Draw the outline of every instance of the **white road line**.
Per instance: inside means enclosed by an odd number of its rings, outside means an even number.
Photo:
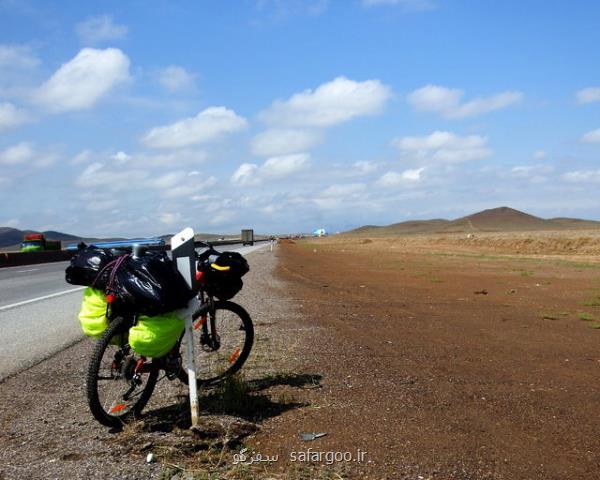
[[[40,268],[36,268],[32,269],[20,270],[16,271],[16,273],[25,273],[29,272],[38,271],[39,269]]]
[[[0,311],[2,311],[17,307],[28,304],[43,300],[52,298],[60,296],[81,290],[82,290],[86,287],[78,287],[76,288],[59,292],[32,299],[16,303],[0,307]]]

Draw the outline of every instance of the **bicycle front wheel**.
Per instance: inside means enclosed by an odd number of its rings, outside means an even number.
[[[98,422],[109,427],[121,427],[128,417],[139,415],[151,397],[158,377],[158,368],[151,367],[136,373],[136,366],[141,357],[133,352],[127,342],[127,335],[129,324],[124,318],[118,317],[112,321],[102,336],[97,342],[90,361],[87,377],[86,388],[88,401],[91,412]]]
[[[193,333],[194,338],[195,362],[198,383],[202,385],[212,385],[217,383],[239,371],[249,356],[253,343],[254,333],[251,318],[244,308],[235,303],[227,301],[216,301],[214,315],[206,317],[207,329],[201,328],[195,329]],[[178,378],[183,382],[188,384],[186,344],[188,336],[184,336],[181,346],[183,366]],[[214,322],[215,335],[211,334],[211,322]]]

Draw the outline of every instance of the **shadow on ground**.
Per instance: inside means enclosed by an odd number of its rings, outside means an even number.
[[[239,439],[258,430],[257,422],[280,415],[285,412],[308,405],[296,400],[294,391],[321,388],[322,376],[317,374],[277,374],[247,381],[239,376],[230,377],[217,386],[201,389],[199,399],[201,414],[201,427],[195,433],[201,438],[218,438],[227,433],[223,424],[228,425],[234,422],[239,428]],[[188,396],[181,396],[178,403],[147,412],[138,423],[143,432],[170,432],[175,429],[182,430],[190,429],[191,425]],[[290,387],[278,395],[266,392],[274,387]],[[220,417],[227,417],[227,422],[221,422]]]

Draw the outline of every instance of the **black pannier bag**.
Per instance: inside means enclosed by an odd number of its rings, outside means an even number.
[[[67,282],[74,285],[91,286],[99,273],[108,264],[116,258],[110,251],[92,246],[89,246],[78,251],[71,259],[70,263],[65,272],[65,277]]]
[[[112,293],[123,306],[137,313],[149,316],[155,316],[185,307],[190,299],[194,297],[195,293],[188,285],[165,252],[148,252],[144,255],[139,257],[127,256],[113,267],[108,276],[102,275],[99,279],[100,283],[107,283],[104,288],[106,293]]]
[[[201,269],[205,272],[204,288],[207,293],[221,300],[227,300],[232,298],[243,288],[243,282],[241,277],[249,271],[249,266],[245,258],[240,254],[236,252],[222,252],[214,262],[207,261]]]

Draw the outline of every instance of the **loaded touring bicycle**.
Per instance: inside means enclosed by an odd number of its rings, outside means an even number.
[[[129,418],[138,416],[149,401],[157,382],[162,379],[179,380],[189,385],[190,400],[193,426],[197,423],[198,406],[196,386],[213,385],[240,370],[248,357],[253,343],[253,325],[250,316],[242,306],[230,301],[243,287],[242,276],[250,270],[246,261],[238,252],[219,252],[209,243],[193,242],[193,230],[187,229],[172,238],[172,258],[168,257],[164,248],[156,250],[140,245],[110,249],[91,246],[79,249],[66,271],[67,283],[87,286],[79,318],[85,333],[97,339],[89,364],[86,381],[86,392],[91,413],[101,424],[118,428]],[[205,249],[196,253],[196,245]]]

